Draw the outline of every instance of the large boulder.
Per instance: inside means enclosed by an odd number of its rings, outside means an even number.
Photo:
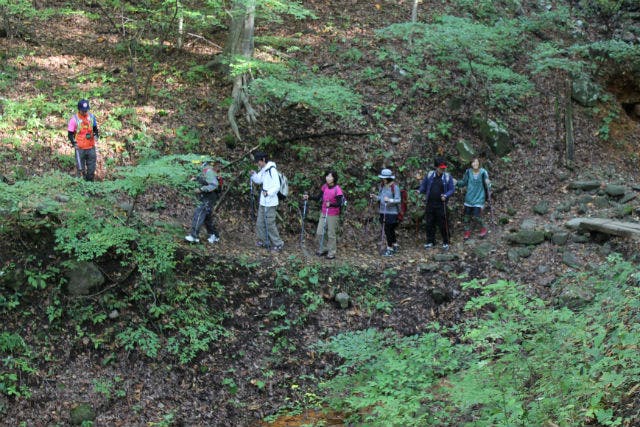
[[[594,300],[594,292],[590,287],[584,286],[584,283],[579,282],[577,283],[563,283],[554,290],[557,296],[558,305],[566,307],[574,310],[585,306]]]
[[[569,189],[574,189],[584,191],[589,191],[594,190],[600,188],[601,184],[600,181],[594,180],[588,180],[586,181],[574,181],[569,183],[568,186]]]
[[[73,296],[86,295],[90,294],[93,290],[98,289],[105,283],[105,277],[95,264],[91,262],[74,262],[69,268],[66,273],[67,283],[67,292]]]
[[[533,208],[533,212],[539,215],[545,215],[549,212],[550,208],[549,206],[549,202],[545,200],[540,200],[539,202],[535,204]]]
[[[476,122],[479,128],[479,132],[494,154],[500,157],[508,154],[513,148],[513,147],[509,133],[507,129],[490,119],[485,120],[477,119]]]
[[[537,245],[543,243],[545,239],[545,232],[540,230],[519,230],[519,231],[506,235],[505,237],[508,242],[512,244],[519,245]]]
[[[461,162],[466,163],[470,163],[473,158],[476,157],[476,153],[472,145],[467,141],[461,138],[456,145],[456,149],[458,153],[458,156]]]
[[[595,105],[599,98],[600,89],[597,84],[587,77],[578,77],[573,80],[572,85],[572,98],[579,104],[585,107],[591,107]]]
[[[615,184],[607,184],[604,189],[605,192],[608,196],[613,197],[621,197],[627,193],[631,191],[630,190],[627,186],[623,185]]]

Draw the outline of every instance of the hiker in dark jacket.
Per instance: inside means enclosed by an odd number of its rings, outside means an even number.
[[[383,256],[393,256],[399,249],[396,236],[396,230],[398,223],[399,206],[401,202],[401,192],[400,188],[395,182],[395,177],[390,169],[383,169],[378,177],[383,181],[378,194],[371,194],[370,197],[378,200],[380,205],[379,211],[380,219],[385,234],[387,246]]]
[[[448,251],[450,240],[447,216],[447,201],[453,194],[455,190],[455,183],[450,174],[446,172],[447,165],[444,159],[439,157],[434,162],[436,169],[428,173],[423,180],[418,191],[426,197],[426,208],[425,212],[426,230],[426,240],[425,249],[429,249],[433,247],[435,243],[435,233],[436,225],[440,230],[443,242],[442,249]]]
[[[186,241],[195,243],[199,242],[198,234],[201,227],[204,224],[209,236],[207,241],[212,244],[219,241],[213,219],[212,211],[218,199],[219,191],[219,183],[217,175],[215,171],[207,160],[202,163],[202,170],[200,175],[195,179],[199,185],[195,191],[199,198],[199,204],[195,210],[189,235],[185,236]]]
[[[471,163],[471,168],[467,169],[462,179],[455,184],[458,188],[467,187],[464,203],[464,216],[463,220],[464,224],[464,240],[470,239],[471,234],[472,222],[476,223],[479,229],[479,238],[485,237],[487,233],[487,229],[483,220],[482,215],[491,185],[488,173],[485,169],[480,167],[480,162],[478,158],[474,158]]]
[[[338,175],[336,171],[331,170],[325,173],[325,182],[322,186],[320,191],[313,199],[322,202],[321,207],[320,216],[316,233],[316,241],[318,245],[317,256],[325,256],[329,259],[335,259],[337,248],[337,232],[339,225],[339,217],[343,203],[344,196],[342,190],[338,184]],[[309,194],[304,194],[302,199],[309,200]]]

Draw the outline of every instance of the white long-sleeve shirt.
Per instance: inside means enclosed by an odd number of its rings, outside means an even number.
[[[257,184],[262,185],[262,190],[260,193],[260,205],[269,207],[276,206],[280,203],[277,195],[280,188],[280,182],[278,173],[275,162],[269,161],[265,165],[259,172],[251,175],[251,180]],[[265,196],[264,191],[268,194]]]

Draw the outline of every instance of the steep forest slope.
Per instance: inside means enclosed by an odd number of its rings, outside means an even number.
[[[259,2],[255,26],[255,63],[227,64],[222,54],[228,39],[230,11],[224,1],[198,4],[38,1],[0,2],[0,89],[0,236],[0,425],[182,425],[251,426],[276,420],[274,425],[391,425],[427,425],[420,418],[446,411],[438,406],[443,393],[418,397],[412,410],[391,413],[396,401],[411,401],[417,393],[381,393],[363,404],[361,389],[335,403],[368,379],[362,376],[338,386],[345,373],[361,374],[362,363],[390,353],[410,355],[423,366],[441,357],[457,361],[446,366],[429,365],[434,390],[450,388],[470,356],[457,348],[475,339],[463,329],[491,313],[502,316],[497,299],[474,306],[486,283],[501,283],[489,292],[510,297],[510,310],[523,318],[545,306],[560,307],[549,321],[541,315],[528,325],[564,324],[573,308],[586,331],[614,309],[616,297],[587,295],[578,286],[609,274],[627,287],[629,306],[622,304],[600,338],[615,330],[619,339],[606,354],[620,358],[588,377],[602,392],[588,391],[557,413],[532,401],[562,401],[562,397],[520,393],[523,409],[500,408],[505,417],[481,425],[521,425],[548,409],[548,425],[638,425],[640,418],[637,349],[638,308],[635,302],[637,240],[564,228],[570,218],[588,216],[638,222],[640,103],[640,7],[633,1],[360,1]],[[415,191],[437,155],[446,157],[451,175],[460,179],[473,156],[480,157],[494,185],[488,238],[462,241],[462,191],[450,201],[451,250],[424,251],[423,203]],[[247,179],[254,166],[248,155],[256,147],[267,151],[289,178],[292,195],[280,205],[278,223],[286,244],[282,254],[255,248],[255,194]],[[303,218],[301,193],[317,191],[328,168],[337,170],[348,198],[335,261],[317,257],[313,240],[319,212],[313,203]],[[204,157],[217,163],[225,184],[215,216],[222,240],[214,245],[184,242],[195,204],[191,179]],[[391,258],[380,257],[381,230],[368,194],[377,191],[380,169],[392,168],[401,186],[410,190],[409,216],[399,228],[400,252]],[[67,124],[80,98],[88,99],[101,129],[96,183],[75,178],[74,153],[67,139]],[[242,139],[235,138],[226,113],[233,100],[230,70],[245,71],[251,78],[250,103],[258,111],[257,123],[248,123],[243,109],[236,117]],[[456,418],[429,416],[429,425],[457,425],[482,419],[493,408],[487,398],[467,395]],[[444,353],[410,352],[405,340],[433,340]],[[379,369],[393,374],[386,388],[412,374],[408,361],[402,370],[391,362]],[[506,335],[490,336],[470,353],[482,354],[509,341]],[[543,340],[528,328],[515,328],[513,346],[522,345],[522,337]],[[97,280],[85,293],[70,290],[77,277]],[[517,374],[526,390],[550,378]],[[343,308],[335,298],[341,292],[351,299]],[[589,306],[603,302],[602,318]],[[185,30],[177,33],[177,16],[184,18]],[[558,365],[570,366],[573,359],[559,357]],[[584,364],[600,349],[594,345]]]

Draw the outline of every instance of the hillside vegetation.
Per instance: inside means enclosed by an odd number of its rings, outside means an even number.
[[[363,425],[382,426],[631,426],[640,425],[640,306],[637,240],[565,228],[573,217],[604,217],[637,224],[639,216],[638,138],[640,127],[640,6],[633,0],[507,1],[147,1],[0,0],[0,316],[0,424],[15,426],[102,425],[153,426]],[[445,156],[452,176],[461,178],[472,157],[479,155],[493,182],[489,237],[463,242],[461,229],[462,191],[448,203],[453,242],[449,252],[424,251],[423,202],[415,190],[437,156]],[[281,254],[255,247],[256,188],[250,187],[251,151],[266,150],[288,178],[291,194],[278,208],[278,225],[286,245]],[[303,205],[301,194],[318,190],[329,167],[337,171],[349,202],[343,214],[336,261],[316,257],[313,239],[320,213],[316,204]],[[380,257],[381,231],[369,194],[378,190],[380,169],[390,167],[409,194],[409,215],[399,228],[400,252],[391,258]],[[190,244],[184,240],[196,203],[193,178],[204,158],[215,163],[225,184],[215,211],[221,242]],[[80,99],[88,99],[100,127],[96,181],[88,182],[76,177],[74,152],[67,139],[67,123]],[[229,51],[237,22],[246,23],[255,5],[255,32],[240,39],[245,52]]]

